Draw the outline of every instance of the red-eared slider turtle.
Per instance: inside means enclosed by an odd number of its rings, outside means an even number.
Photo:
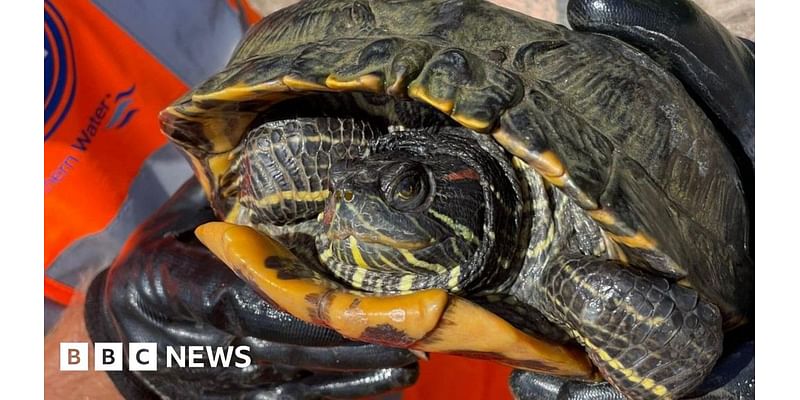
[[[677,80],[644,54],[611,37],[577,32],[478,1],[308,1],[269,15],[249,32],[226,68],[162,112],[163,131],[186,152],[221,222],[204,225],[196,233],[205,244],[241,276],[254,284],[274,303],[303,320],[333,328],[347,337],[386,345],[496,359],[519,368],[585,380],[604,377],[629,397],[680,398],[702,381],[721,353],[723,330],[753,316],[753,263],[747,248],[750,221],[736,166],[717,130]]]

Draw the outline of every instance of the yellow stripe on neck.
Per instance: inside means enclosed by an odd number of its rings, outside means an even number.
[[[405,260],[414,266],[421,268],[440,274],[448,273],[448,270],[443,266],[439,264],[425,262],[425,261],[417,259],[410,251],[403,249],[399,249],[400,254],[405,258]]]
[[[474,233],[467,227],[456,222],[450,217],[446,215],[440,213],[433,209],[429,209],[429,213],[444,223],[454,231],[458,235],[470,242],[476,241]]]
[[[330,195],[330,190],[322,190],[320,191],[284,191],[268,195],[263,198],[258,200],[257,203],[260,206],[267,206],[280,204],[286,200],[311,202],[316,201],[325,201]]]
[[[369,269],[369,265],[367,264],[360,251],[357,240],[353,236],[349,236],[349,241],[350,249],[354,259],[358,267],[365,269]],[[363,276],[363,271],[362,274]]]

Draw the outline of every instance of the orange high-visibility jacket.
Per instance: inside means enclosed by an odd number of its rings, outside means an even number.
[[[57,320],[64,305],[68,304],[79,281],[109,265],[132,230],[163,203],[191,174],[190,167],[159,131],[157,113],[189,89],[222,67],[249,25],[261,17],[241,2],[233,0],[45,0],[45,84],[44,175],[45,270],[44,285],[46,330]],[[510,398],[507,387],[508,368],[485,362],[434,355],[430,362],[422,362],[422,374],[418,384],[402,394],[403,399],[457,398],[461,399]]]

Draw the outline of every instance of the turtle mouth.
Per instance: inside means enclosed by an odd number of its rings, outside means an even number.
[[[339,203],[335,203],[335,196],[331,196],[328,203],[320,217],[323,225],[327,229],[326,236],[330,242],[354,240],[365,245],[377,246],[381,246],[398,250],[418,251],[434,246],[437,242],[432,238],[425,240],[406,240],[394,238],[380,232],[376,229],[358,229],[352,225],[352,223],[339,215],[338,208]]]
[[[427,249],[437,244],[433,241],[411,241],[397,240],[377,232],[363,233],[358,233],[351,230],[340,230],[338,231],[328,231],[328,239],[332,242],[338,241],[343,242],[351,240],[367,245],[375,246],[376,245],[400,250],[417,251]]]

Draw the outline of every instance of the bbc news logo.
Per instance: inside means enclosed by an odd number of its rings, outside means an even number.
[[[166,368],[204,368],[208,367],[239,368],[245,368],[251,365],[250,346],[227,346],[223,347],[205,346],[166,346]],[[93,367],[95,371],[122,371],[124,358],[123,343],[115,342],[99,342],[94,344]],[[157,343],[128,343],[127,368],[131,371],[155,371],[159,368],[158,361],[158,348]],[[84,342],[61,342],[60,347],[60,370],[65,371],[89,371],[89,344]]]

